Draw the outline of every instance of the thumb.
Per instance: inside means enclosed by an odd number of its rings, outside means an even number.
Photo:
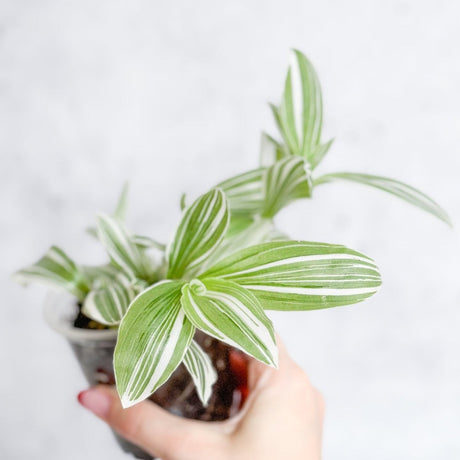
[[[194,451],[199,453],[203,445],[207,446],[206,450],[211,453],[213,448],[218,449],[223,440],[220,432],[207,426],[204,422],[184,419],[171,414],[152,402],[148,400],[126,409],[122,408],[118,395],[114,387],[110,387],[106,385],[98,385],[82,392],[78,396],[78,400],[82,406],[88,409],[108,424],[123,437],[141,447],[152,455],[164,458],[190,458]]]

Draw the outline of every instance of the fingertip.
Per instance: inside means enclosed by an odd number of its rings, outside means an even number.
[[[101,418],[106,418],[110,412],[112,404],[112,399],[109,394],[106,393],[97,387],[93,387],[83,391],[78,394],[77,398],[79,403],[84,407],[89,410],[97,416]]]

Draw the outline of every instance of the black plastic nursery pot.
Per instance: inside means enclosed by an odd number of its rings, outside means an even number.
[[[210,357],[217,372],[218,378],[207,406],[203,406],[197,395],[193,381],[182,363],[165,383],[149,398],[173,414],[187,418],[206,421],[220,421],[225,420],[236,414],[244,401],[246,394],[246,360],[240,352],[220,341],[198,331],[194,338]],[[45,305],[45,317],[49,325],[67,339],[79,363],[85,377],[90,385],[101,384],[114,385],[113,355],[117,337],[117,329],[89,329],[79,314],[79,308],[74,298],[64,295],[50,295]],[[150,460],[154,457],[113,432],[122,449],[140,459]],[[78,327],[74,326],[78,317],[77,323]]]

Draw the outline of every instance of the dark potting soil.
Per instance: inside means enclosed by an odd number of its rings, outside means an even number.
[[[78,312],[73,324],[74,327],[84,329],[94,329],[98,330],[109,329],[109,327],[91,319],[82,313],[81,308],[81,304],[78,304]]]

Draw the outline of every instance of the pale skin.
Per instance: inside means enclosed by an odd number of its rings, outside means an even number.
[[[97,386],[79,394],[79,402],[98,416],[124,437],[150,453],[165,460],[266,460],[274,459],[307,460],[321,460],[321,443],[324,413],[324,404],[322,396],[312,385],[304,371],[293,361],[278,337],[279,355],[279,371],[253,360],[249,362],[248,377],[249,395],[241,412],[236,416],[224,422],[205,422],[183,419],[169,413],[147,400],[128,409],[121,408],[116,389],[106,386]]]

